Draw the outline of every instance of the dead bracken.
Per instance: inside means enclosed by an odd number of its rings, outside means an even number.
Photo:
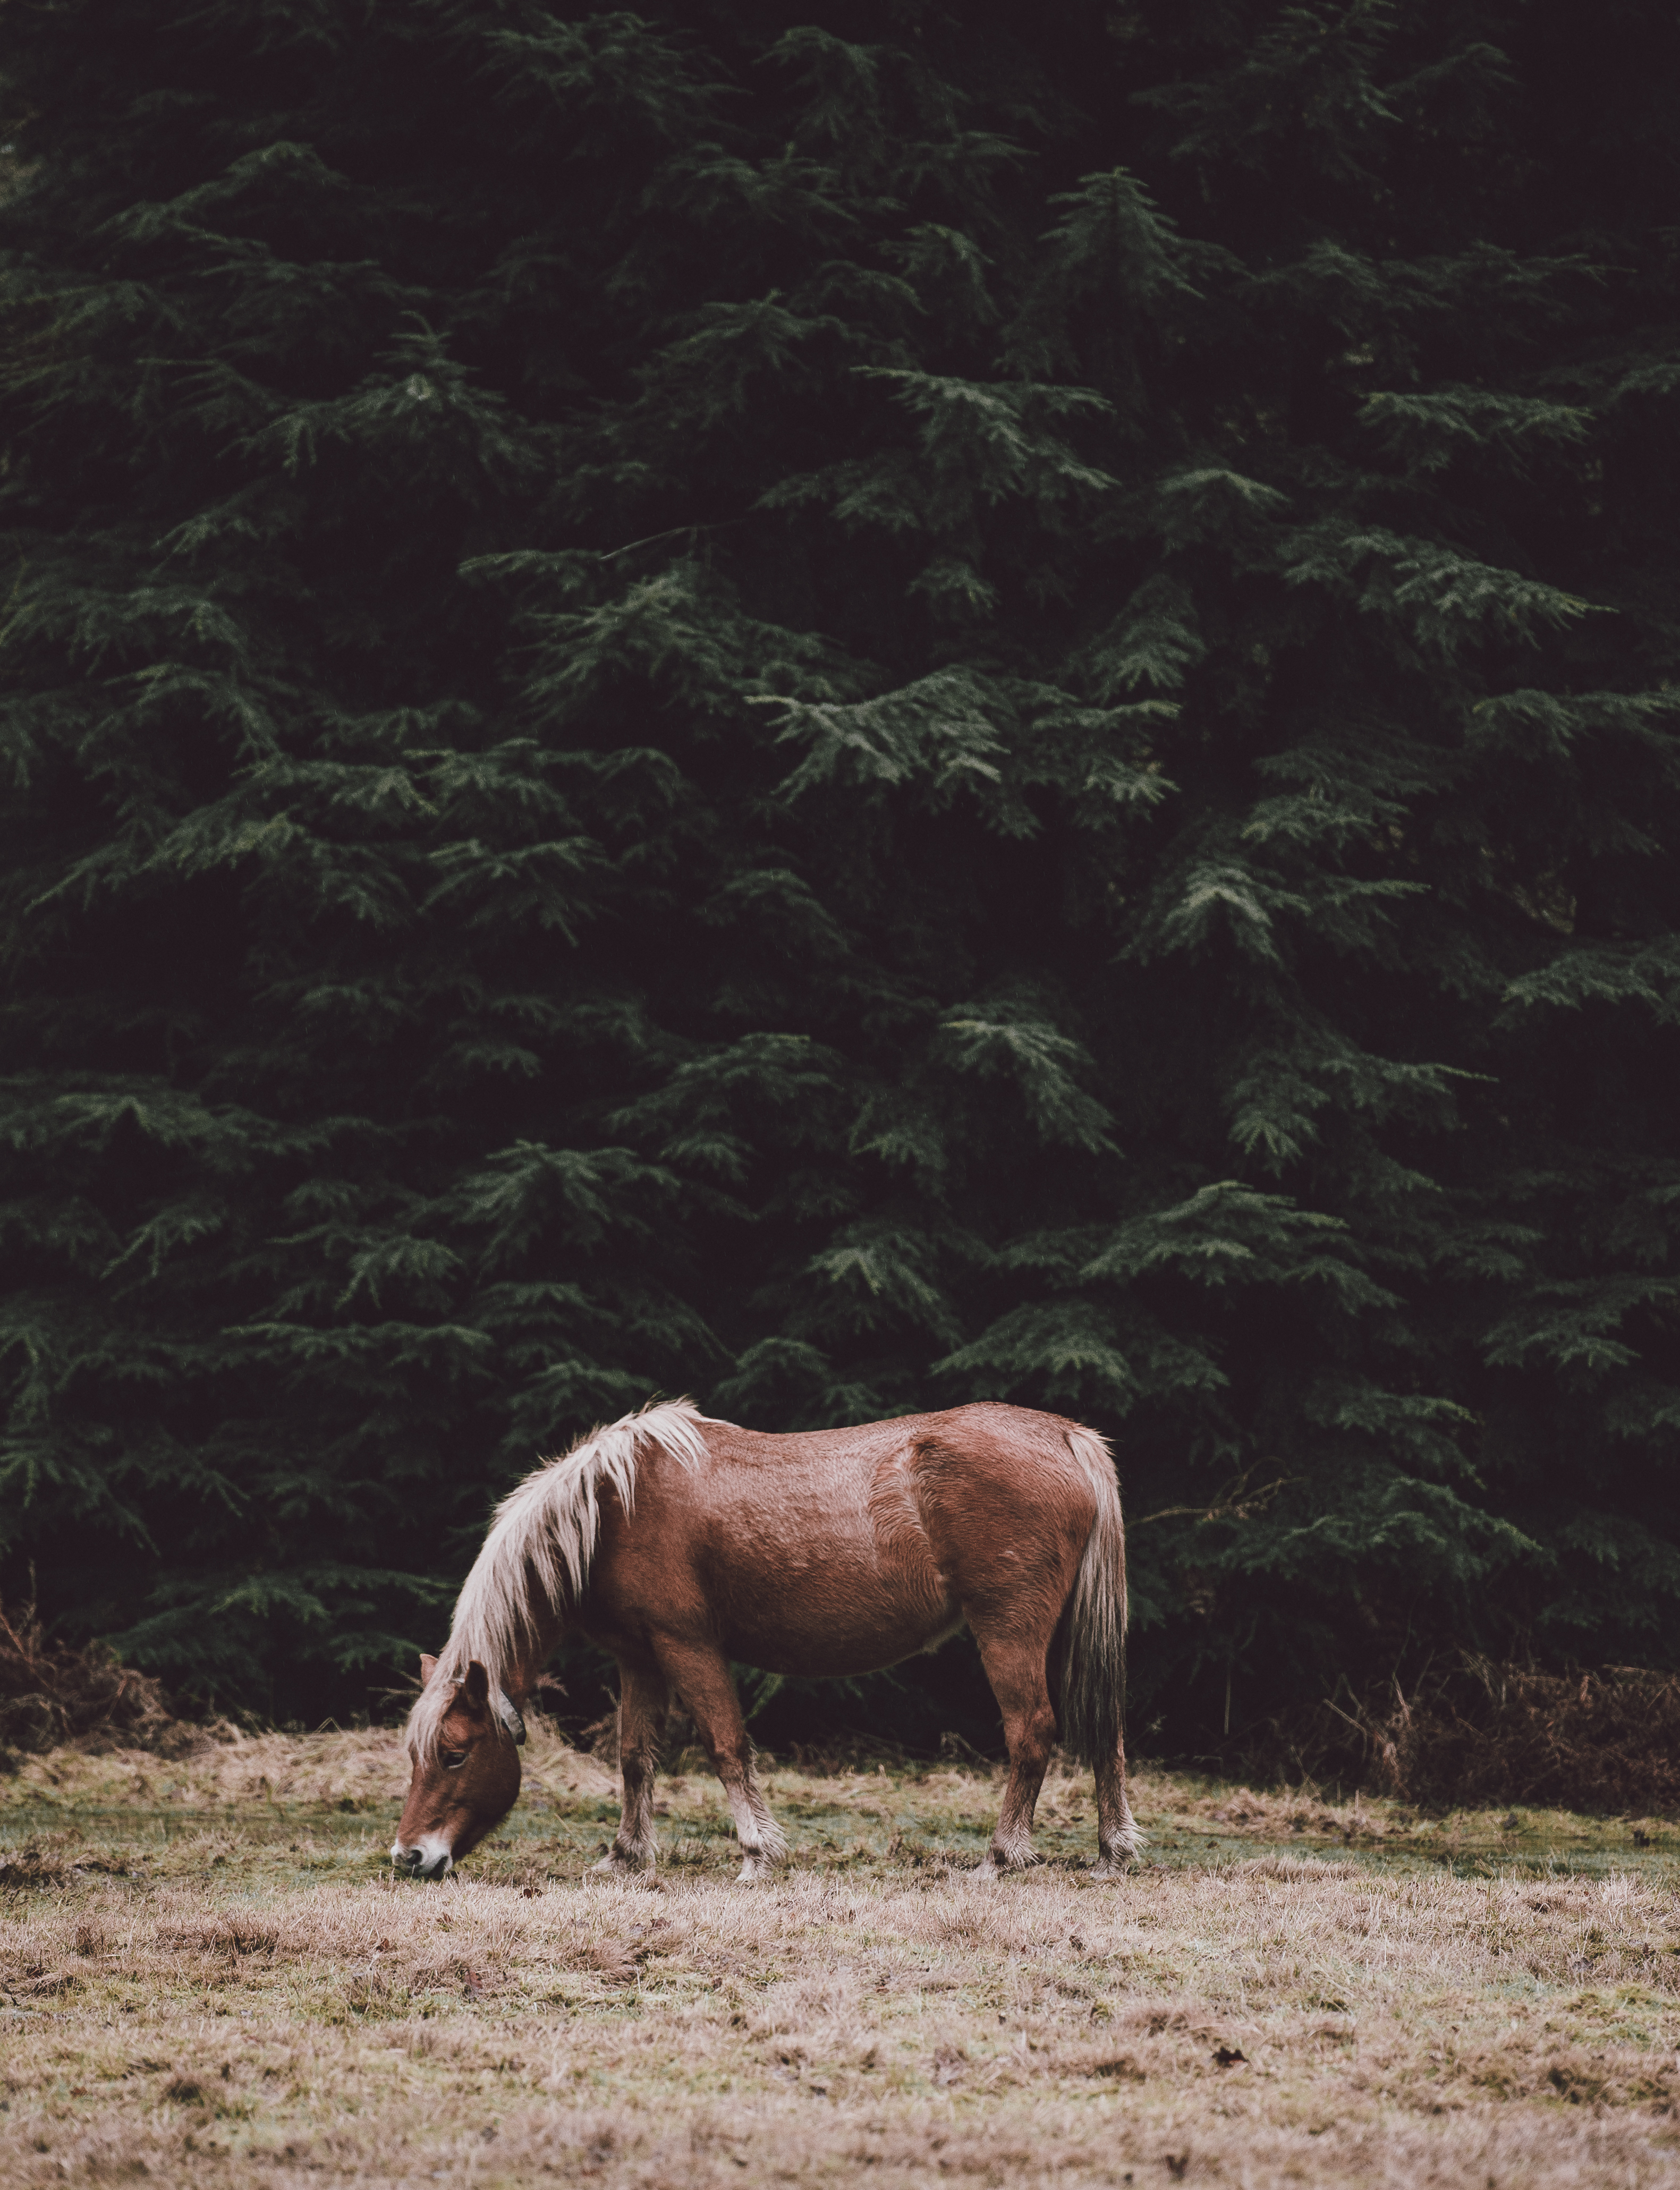
[[[12,1768],[20,1753],[41,1752],[67,1743],[94,1750],[147,1748],[178,1755],[204,1740],[204,1732],[174,1717],[160,1682],[123,1664],[97,1644],[76,1648],[48,1638],[32,1604],[9,1609],[0,1603],[0,1769]]]

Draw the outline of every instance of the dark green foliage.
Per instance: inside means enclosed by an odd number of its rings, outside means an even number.
[[[1133,1532],[1134,1695],[1180,1745],[1453,1642],[1675,1663],[1680,885],[1674,537],[1680,312],[1671,20],[1648,0],[1600,12],[1589,52],[1555,11],[1359,0],[1351,6],[831,7],[817,23],[677,0],[644,16],[526,2],[212,6],[171,23],[129,0],[77,0],[12,22],[6,372],[4,1322],[0,1579],[36,1561],[43,1606],[192,1692],[287,1711],[352,1705],[438,1634],[493,1495],[587,1424],[665,1390],[763,1427],[831,1424],[990,1395],[1075,1411],[1115,1436]],[[940,1660],[871,1706],[919,1736],[971,1709],[971,1676]]]

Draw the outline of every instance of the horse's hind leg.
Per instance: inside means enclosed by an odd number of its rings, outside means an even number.
[[[1144,1836],[1132,1818],[1127,1796],[1123,1743],[1118,1747],[1115,1756],[1098,1763],[1095,1773],[1098,1823],[1098,1858],[1092,1875],[1100,1878],[1121,1877],[1140,1851]]]
[[[669,1708],[669,1690],[664,1677],[656,1669],[637,1669],[621,1664],[619,1737],[622,1793],[621,1820],[611,1850],[596,1868],[604,1871],[639,1873],[652,1869],[656,1860],[656,1840],[653,1824],[653,1804],[659,1745]]]
[[[989,1623],[973,1627],[988,1679],[1002,1714],[1010,1769],[991,1846],[979,1866],[979,1875],[996,1877],[1001,1871],[1022,1868],[1034,1861],[1032,1835],[1035,1807],[1057,1734],[1057,1723],[1047,1683],[1045,1642],[1043,1637],[1007,1633]]]
[[[753,1770],[752,1749],[728,1663],[721,1656],[700,1646],[656,1641],[655,1646],[667,1677],[693,1717],[729,1803],[744,1862],[737,1882],[752,1882],[763,1876],[786,1855],[786,1840],[767,1805]]]

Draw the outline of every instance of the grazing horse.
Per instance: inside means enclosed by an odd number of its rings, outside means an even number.
[[[789,1675],[849,1676],[881,1669],[970,1627],[1002,1716],[1010,1767],[997,1826],[980,1871],[990,1875],[1030,1864],[1036,1799],[1057,1737],[1095,1767],[1099,1876],[1118,1876],[1140,1842],[1126,1798],[1121,1727],[1125,1615],[1124,1525],[1109,1448],[1098,1435],[1059,1416],[990,1403],[836,1430],[768,1436],[708,1418],[682,1401],[651,1406],[592,1435],[529,1477],[502,1501],[458,1600],[446,1650],[422,1661],[423,1687],[408,1722],[412,1780],[391,1855],[417,1877],[440,1878],[506,1816],[519,1792],[523,1703],[562,1634],[579,1633],[610,1651],[620,1666],[621,1824],[602,1869],[639,1873],[654,1864],[653,1794],[659,1739],[673,1699],[690,1713],[729,1801],[743,1860],[741,1881],[757,1880],[786,1854],[786,1841],[759,1789],[729,1660]]]

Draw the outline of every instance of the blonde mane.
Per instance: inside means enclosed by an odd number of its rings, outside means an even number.
[[[567,1452],[531,1473],[497,1505],[487,1537],[457,1600],[450,1638],[408,1720],[407,1741],[416,1756],[429,1761],[436,1755],[442,1721],[457,1684],[474,1659],[485,1667],[498,1716],[509,1670],[532,1636],[531,1591],[556,1605],[582,1596],[599,1538],[600,1487],[604,1484],[616,1494],[627,1514],[633,1509],[638,1462],[656,1448],[686,1467],[702,1463],[707,1452],[701,1426],[706,1419],[685,1399],[648,1406],[583,1438]]]

